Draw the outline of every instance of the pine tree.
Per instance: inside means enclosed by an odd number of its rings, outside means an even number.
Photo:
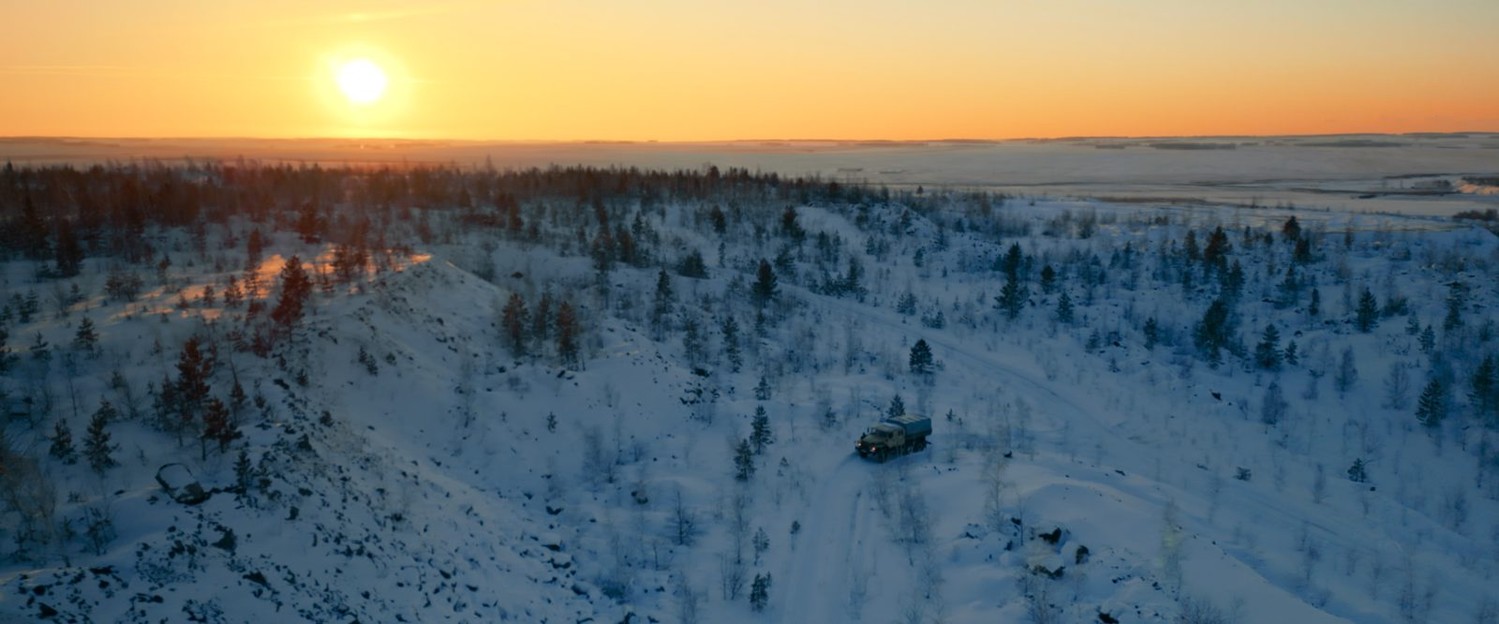
[[[1223,298],[1217,298],[1205,312],[1203,317],[1196,327],[1194,333],[1194,342],[1197,348],[1215,364],[1221,361],[1221,350],[1230,346],[1233,333],[1232,319],[1228,304]]]
[[[738,324],[732,316],[726,316],[722,326],[723,342],[725,357],[729,364],[731,372],[737,373],[741,370],[743,362],[739,344],[739,331]]]
[[[1043,293],[1050,295],[1055,291],[1057,284],[1057,274],[1054,268],[1049,264],[1045,264],[1040,272],[1040,283]]]
[[[1356,458],[1353,463],[1347,471],[1349,480],[1356,483],[1365,483],[1368,479],[1366,464],[1362,458]]]
[[[65,279],[79,275],[84,256],[84,252],[76,236],[70,219],[62,218],[58,220],[57,233],[57,243],[55,249],[55,260],[58,276]]]
[[[1313,262],[1313,256],[1311,246],[1311,242],[1308,237],[1303,236],[1296,241],[1293,253],[1293,261],[1298,264],[1305,265]]]
[[[932,351],[924,339],[919,339],[911,349],[909,356],[909,364],[911,372],[918,375],[930,375],[933,371],[934,364]]]
[[[1311,292],[1311,299],[1307,309],[1308,316],[1316,317],[1320,316],[1321,308],[1321,300],[1320,289],[1314,287]]]
[[[892,418],[905,415],[906,411],[903,400],[900,394],[896,393],[893,397],[887,409],[887,417]]]
[[[90,353],[93,353],[97,345],[98,340],[98,336],[93,323],[89,318],[85,316],[80,321],[73,340],[73,348]]]
[[[1374,296],[1369,289],[1365,287],[1360,296],[1356,311],[1355,326],[1361,333],[1369,333],[1377,325],[1378,317],[1378,306]]]
[[[235,485],[235,491],[238,496],[244,496],[248,495],[250,488],[253,483],[254,473],[254,468],[249,458],[247,449],[242,447],[239,452],[234,463]]]
[[[690,318],[683,323],[683,346],[685,359],[691,366],[698,366],[706,357],[707,346],[705,338],[697,320]]]
[[[749,599],[753,611],[760,612],[764,610],[768,602],[768,592],[771,585],[771,575],[767,573],[763,575],[757,573],[752,581]]]
[[[1149,317],[1145,324],[1143,330],[1145,341],[1144,347],[1148,350],[1152,349],[1159,341],[1159,325],[1155,317]]]
[[[707,278],[708,274],[705,262],[701,252],[694,249],[680,260],[677,269],[678,274],[684,277],[703,279]]]
[[[111,443],[111,438],[106,428],[109,422],[116,418],[117,412],[109,402],[101,399],[100,406],[91,417],[85,441],[84,454],[91,468],[97,473],[101,474],[109,468],[119,464],[110,456],[115,448]]]
[[[1446,402],[1445,389],[1441,380],[1434,377],[1427,383],[1418,400],[1416,415],[1418,422],[1430,429],[1434,430],[1439,427],[1446,414]]]
[[[757,269],[756,280],[752,287],[752,295],[756,304],[763,307],[776,297],[778,288],[776,275],[770,263],[762,258]]]
[[[917,310],[917,299],[913,292],[907,291],[897,300],[896,311],[900,314],[906,316],[910,316],[915,314]]]
[[[1284,352],[1283,360],[1286,365],[1293,366],[1297,365],[1299,362],[1299,352],[1297,343],[1293,340],[1287,342]]]
[[[559,307],[556,324],[558,354],[564,365],[577,366],[579,359],[579,347],[578,340],[580,332],[580,326],[574,306],[568,301],[563,301]]]
[[[1207,243],[1203,250],[1203,258],[1204,264],[1210,267],[1221,269],[1227,269],[1227,257],[1231,250],[1231,244],[1226,233],[1220,225],[1210,235]]]
[[[763,406],[757,406],[755,414],[752,419],[752,430],[750,441],[755,455],[762,455],[766,447],[774,443],[774,434],[770,427],[767,414]]]
[[[861,301],[866,291],[862,283],[864,271],[858,257],[850,255],[847,271],[840,282],[838,289],[839,294],[845,294],[853,296]]]
[[[312,292],[312,283],[298,256],[294,255],[286,260],[280,273],[281,291],[277,304],[271,313],[271,319],[284,331],[290,331],[304,316],[306,304]]]
[[[228,408],[217,398],[210,398],[206,403],[203,415],[203,431],[200,441],[200,459],[206,460],[207,442],[216,442],[221,453],[226,452],[230,443],[240,435],[237,430],[232,424]]]
[[[1018,243],[1013,243],[999,261],[999,267],[1010,282],[1018,282],[1020,279],[1020,270],[1023,263],[1023,253]]]
[[[1026,297],[1025,289],[1017,280],[1011,279],[1002,287],[1001,294],[996,297],[996,307],[1004,312],[1007,319],[1012,320],[1017,318],[1023,307]]]
[[[772,395],[771,387],[766,376],[762,374],[759,379],[754,392],[756,400],[763,401],[769,400]]]
[[[752,478],[755,471],[754,456],[754,451],[748,438],[741,440],[735,448],[734,456],[735,478],[737,481],[746,482]]]
[[[1281,364],[1280,333],[1273,323],[1266,326],[1260,342],[1256,345],[1255,356],[1256,364],[1261,368],[1267,370],[1278,370]]]
[[[213,370],[214,364],[211,358],[206,356],[201,348],[201,340],[196,336],[192,336],[184,344],[177,363],[178,377],[174,384],[179,412],[179,421],[176,425],[181,443],[181,432],[191,427],[202,410],[210,390],[208,382]]]
[[[652,328],[658,336],[664,334],[668,318],[671,314],[674,301],[674,293],[670,277],[663,268],[658,273],[651,315],[651,322]]]
[[[1056,314],[1057,320],[1061,323],[1070,325],[1074,320],[1074,307],[1070,295],[1064,291],[1059,297],[1056,309]]]
[[[59,418],[55,423],[50,450],[50,454],[68,464],[76,463],[76,453],[73,443],[71,430],[65,418]]]
[[[1282,227],[1282,234],[1287,241],[1298,241],[1301,237],[1301,226],[1294,215],[1289,217]]]
[[[518,358],[524,357],[526,353],[526,345],[528,320],[526,306],[523,296],[519,293],[511,293],[506,303],[502,309],[501,322],[507,344],[513,357]]]
[[[1435,347],[1435,334],[1432,325],[1427,324],[1421,333],[1418,339],[1421,351],[1425,354],[1433,354]]]
[[[1445,330],[1450,331],[1463,326],[1462,311],[1467,301],[1467,287],[1465,283],[1459,281],[1455,281],[1449,284],[1449,294],[1446,301],[1447,310],[1443,325]]]
[[[1474,370],[1471,377],[1469,395],[1471,403],[1474,407],[1478,417],[1492,424],[1499,424],[1499,362],[1493,354],[1484,358]]]

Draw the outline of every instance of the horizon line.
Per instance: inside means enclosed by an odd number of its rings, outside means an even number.
[[[1478,135],[1499,135],[1499,130],[1445,130],[1441,131],[1300,133],[1268,134],[1185,134],[1017,136],[1000,138],[956,137],[898,139],[882,138],[836,138],[822,137],[800,138],[773,137],[751,138],[685,139],[618,139],[492,138],[341,136],[324,135],[288,136],[208,135],[141,136],[73,135],[0,135],[0,142],[115,141],[320,141],[411,143],[436,143],[593,144],[661,144],[768,143],[859,143],[895,145],[929,143],[989,143],[1055,141],[1211,139],[1313,138],[1363,136],[1406,137],[1454,137]]]

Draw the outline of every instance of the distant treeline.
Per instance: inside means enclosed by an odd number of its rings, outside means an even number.
[[[188,228],[225,223],[233,216],[283,229],[304,229],[298,221],[340,205],[380,221],[382,214],[419,208],[463,210],[469,222],[520,227],[520,207],[543,202],[558,210],[605,215],[626,204],[646,208],[661,202],[684,201],[752,205],[783,204],[853,204],[898,201],[918,211],[935,200],[924,193],[841,183],[816,177],[788,177],[738,168],[665,171],[634,168],[554,167],[505,170],[449,167],[371,168],[251,163],[236,161],[170,166],[150,163],[97,165],[80,169],[72,166],[16,167],[8,161],[0,172],[0,260],[23,258],[42,260],[66,257],[65,266],[75,266],[83,256],[108,257],[131,263],[149,262],[158,254],[149,235],[153,228]]]

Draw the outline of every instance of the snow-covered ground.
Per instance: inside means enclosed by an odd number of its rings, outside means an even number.
[[[1499,241],[1493,233],[1425,215],[1374,214],[1264,202],[1255,207],[1035,196],[983,207],[971,195],[931,190],[914,210],[901,201],[610,199],[607,210],[656,260],[599,271],[587,253],[595,212],[556,201],[533,239],[466,222],[449,206],[419,206],[385,224],[384,249],[350,281],[319,280],[302,326],[262,357],[233,346],[247,309],[201,300],[204,286],[247,274],[243,240],[255,228],[271,238],[256,272],[272,305],[280,260],[299,255],[315,275],[330,272],[333,246],[239,217],[206,227],[207,244],[195,249],[188,231],[153,231],[172,264],[137,267],[93,257],[75,279],[40,279],[41,260],[5,264],[4,303],[19,307],[33,292],[43,304],[28,319],[7,315],[7,469],[56,488],[45,535],[26,538],[20,513],[3,516],[0,616],[61,621],[974,622],[1496,622],[1499,610],[1499,437],[1466,392],[1478,361],[1499,353]],[[191,335],[217,347],[210,386],[224,400],[237,380],[248,395],[237,416],[242,435],[223,450],[159,430],[152,396],[179,377],[180,350]],[[1200,246],[1221,226],[1244,279],[1234,305],[1236,349],[1215,366],[1194,346],[1194,328],[1226,286],[1183,250],[1189,231]],[[933,447],[881,465],[852,455],[852,441],[899,397],[907,411],[934,418]],[[534,314],[543,296],[576,306],[583,329],[579,361],[567,362],[552,335],[512,350],[502,309],[517,294]],[[109,424],[117,467],[97,471],[50,455],[56,421],[68,422],[78,450],[101,399],[123,412]],[[182,462],[213,495],[196,507],[172,501],[154,479],[160,466]],[[1013,320],[995,304],[1007,279],[999,261],[1014,244],[1028,293]],[[1429,377],[1447,380],[1445,420],[1431,428],[1416,421],[1418,398]],[[761,408],[774,437],[739,480],[734,458]],[[1255,363],[1255,346],[1270,323],[1299,356],[1272,369]],[[1000,147],[955,145],[931,167],[963,186],[972,153]],[[110,271],[140,274],[147,286],[132,304],[105,296]],[[760,259],[774,260],[780,291],[762,308],[752,297]],[[1166,157],[1242,157],[1266,145],[1227,150],[1128,148]],[[853,260],[864,270],[861,296],[824,290]],[[930,155],[884,146],[875,166],[890,172]],[[1385,308],[1367,333],[1353,324],[1364,288]],[[935,373],[912,373],[908,353],[919,339],[932,347]],[[1295,216],[1313,256],[1298,260],[1282,226]],[[706,259],[707,278],[678,275],[677,261],[694,249]],[[1129,199],[1124,170],[1085,185]],[[98,329],[98,353],[72,345],[83,318]],[[1444,327],[1453,282],[1465,284],[1458,325]],[[352,205],[324,207],[330,225],[359,216]],[[1433,173],[1467,172],[1432,151]],[[729,214],[720,234],[708,214],[716,204]],[[1346,179],[1396,175],[1375,165]],[[1064,292],[1075,307],[1071,322],[1058,316]],[[660,265],[673,291],[657,303]],[[803,239],[783,226],[789,202]],[[1049,161],[1090,169],[1092,156]],[[732,317],[739,331],[731,349],[723,324]],[[750,600],[757,579],[767,579],[763,601]],[[1275,166],[1316,169],[1317,158]],[[1368,479],[1349,479],[1358,459]]]

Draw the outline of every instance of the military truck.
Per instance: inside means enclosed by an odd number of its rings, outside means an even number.
[[[923,450],[927,445],[927,438],[933,432],[930,418],[911,415],[903,415],[887,419],[869,428],[856,443],[855,450],[862,458],[871,458],[882,462],[889,458]]]

